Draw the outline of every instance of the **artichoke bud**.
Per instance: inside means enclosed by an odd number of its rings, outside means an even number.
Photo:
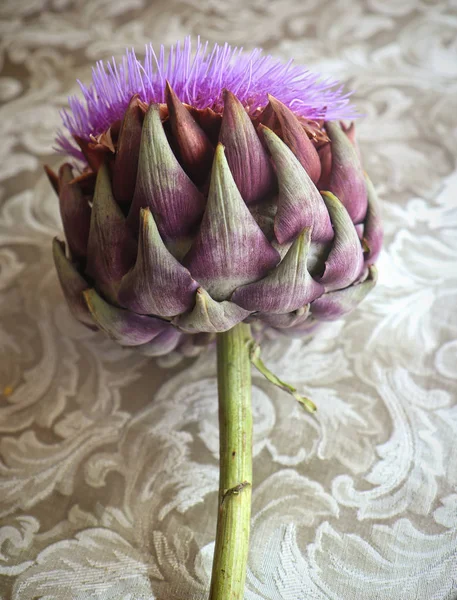
[[[135,346],[145,344],[152,340],[168,328],[167,322],[151,316],[146,316],[137,314],[131,311],[116,307],[106,301],[97,293],[95,289],[89,289],[82,292],[87,306],[97,326],[104,331],[114,340],[124,346]]]
[[[243,106],[233,93],[225,90],[224,95],[224,108],[219,138],[220,143],[224,146],[226,158],[230,172],[245,204],[252,204],[265,198],[274,188],[274,176],[273,169],[267,154],[263,147],[252,122]]]
[[[279,262],[280,258],[263,233],[242,198],[229,167],[222,144],[218,144],[215,154],[206,209],[198,233],[189,252],[184,259],[184,263],[193,275],[210,293],[215,300],[226,300],[236,288],[251,281],[255,281],[265,275]]]
[[[274,228],[276,237],[279,243],[283,244],[292,240],[301,232],[304,227],[312,227],[314,232],[313,239],[317,242],[330,240],[333,236],[332,226],[329,215],[321,196],[308,174],[293,153],[281,139],[270,130],[261,126],[274,163],[276,167],[279,186],[279,190]]]
[[[232,296],[232,300],[236,303],[252,312],[259,311],[266,313],[286,313],[294,311],[318,298],[324,291],[323,286],[312,278],[307,269],[307,260],[311,239],[311,228],[306,228],[294,241],[280,264],[261,280],[237,288]]]
[[[137,258],[134,267],[123,277],[118,295],[118,299],[121,305],[139,314],[154,314],[165,318],[174,316],[186,311],[192,304],[198,285],[192,277],[189,271],[176,260],[166,247],[160,235],[156,224],[149,208],[140,210],[140,223]]]
[[[381,250],[383,241],[383,231],[379,203],[375,189],[369,177],[365,174],[367,193],[367,211],[363,231],[362,244],[365,250],[365,264],[369,265],[375,263]]]
[[[72,259],[77,261],[85,259],[89,235],[91,212],[89,204],[85,198],[82,190],[78,183],[74,181],[73,169],[70,165],[65,164],[60,168],[58,177],[59,201],[60,209],[63,227]]]
[[[326,130],[331,141],[332,164],[329,179],[329,184],[328,188],[343,204],[346,208],[353,222],[357,224],[363,222],[366,216],[367,204],[367,191],[362,166],[356,150],[348,137],[339,124],[334,122],[328,122],[326,125]]]
[[[89,288],[88,283],[78,271],[75,265],[65,256],[65,244],[54,238],[52,247],[54,262],[57,273],[62,289],[71,312],[77,320],[90,327],[94,327],[94,322],[92,318],[83,296],[83,292]]]
[[[351,220],[349,213],[338,198],[330,192],[323,192],[322,196],[331,218],[334,230],[334,239],[327,259],[325,263],[325,270],[319,282],[325,286],[326,291],[345,288],[358,280],[363,267],[363,253],[361,244],[356,230]]]
[[[173,152],[168,141],[161,119],[159,105],[151,104],[145,116],[141,137],[138,164],[138,169],[135,190],[127,220],[133,231],[138,232],[140,209],[148,207],[154,216],[161,235],[166,240],[175,240],[189,235],[201,219],[205,206],[205,200],[202,194],[184,171]]]
[[[112,303],[117,304],[117,292],[123,276],[131,267],[136,253],[136,242],[128,226],[124,214],[113,196],[109,171],[105,164],[98,171],[94,193],[87,250],[87,256],[86,273],[97,283],[97,287]]]
[[[377,268],[372,264],[369,269],[367,278],[363,282],[352,285],[346,288],[330,292],[324,294],[314,302],[311,308],[312,314],[317,319],[330,321],[341,317],[349,313],[360,303],[376,284],[377,278]]]
[[[115,157],[115,162],[112,179],[113,191],[117,201],[121,208],[128,209],[132,201],[136,183],[141,139],[142,127],[144,116],[139,99],[137,94],[132,98],[126,110],[123,120],[119,135]]]
[[[163,79],[156,101],[147,101],[141,89],[124,100],[122,113],[110,127],[82,136],[76,125],[82,114],[79,107],[73,121],[67,115],[67,124],[88,165],[78,177],[66,163],[57,176],[48,169],[47,173],[58,194],[68,253],[63,243],[54,240],[53,253],[59,280],[73,315],[87,326],[98,327],[123,346],[139,346],[146,355],[154,356],[180,348],[191,356],[193,339],[198,347],[212,340],[215,333],[225,331],[242,321],[256,322],[294,335],[307,334],[320,321],[336,319],[350,312],[376,284],[375,261],[382,246],[382,229],[375,189],[362,168],[352,126],[345,127],[336,120],[309,118],[294,110],[294,101],[264,93],[262,103],[252,95],[240,93],[240,85],[211,92],[211,102],[202,107],[194,88]]]
[[[180,159],[184,169],[191,179],[198,184],[204,183],[211,166],[214,153],[214,149],[208,137],[200,126],[176,95],[167,81],[166,91],[167,104],[170,124],[174,142],[179,154]]]
[[[184,331],[188,333],[202,332],[215,333],[229,330],[238,323],[244,320],[249,316],[250,312],[244,309],[235,303],[228,301],[216,302],[202,287],[197,290],[195,305],[190,312],[179,316],[174,320],[174,324]]]
[[[297,158],[306,173],[313,183],[317,183],[321,174],[321,165],[318,153],[315,146],[309,138],[301,123],[289,108],[269,94],[269,103],[280,124],[280,132],[285,144],[293,153]]]

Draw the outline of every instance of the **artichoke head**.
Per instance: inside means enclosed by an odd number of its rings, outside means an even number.
[[[88,165],[80,175],[65,163],[56,175],[48,171],[59,198],[61,215],[67,244],[54,239],[53,252],[59,280],[73,315],[86,326],[101,329],[123,346],[137,346],[149,355],[165,354],[176,348],[201,347],[217,333],[228,330],[241,321],[255,322],[260,330],[268,326],[292,335],[306,335],[320,321],[334,320],[350,312],[376,284],[375,263],[383,238],[375,191],[361,164],[353,130],[333,121],[306,121],[270,95],[267,106],[249,112],[233,93],[225,91],[221,110],[198,109],[182,103],[168,85],[165,103],[147,105],[134,95],[121,122],[114,123],[104,134],[90,140],[77,139]]]

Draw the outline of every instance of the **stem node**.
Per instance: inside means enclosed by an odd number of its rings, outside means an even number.
[[[240,483],[235,486],[224,491],[221,501],[221,507],[227,497],[231,495],[237,495],[246,487],[251,485],[251,483],[247,481],[243,481],[245,482]]]

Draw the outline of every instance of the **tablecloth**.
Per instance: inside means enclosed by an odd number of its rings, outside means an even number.
[[[4,0],[0,7],[0,431],[0,598],[24,600],[202,600],[207,597],[215,531],[218,478],[218,441],[215,351],[184,359],[176,354],[155,361],[123,348],[75,323],[66,307],[51,260],[51,239],[62,234],[57,202],[41,166],[60,164],[51,147],[68,94],[77,93],[76,78],[88,83],[93,62],[120,56],[126,47],[134,47],[140,57],[147,42],[170,44],[188,34],[210,40],[263,49],[344,81],[361,114],[356,128],[364,163],[381,197],[387,243],[379,262],[380,280],[375,290],[349,318],[327,326],[309,342],[273,337],[264,343],[263,356],[269,367],[314,400],[319,409],[316,416],[307,415],[293,400],[254,373],[254,472],[252,534],[245,598],[251,600],[451,600],[457,596],[457,6],[454,0],[157,0]]]

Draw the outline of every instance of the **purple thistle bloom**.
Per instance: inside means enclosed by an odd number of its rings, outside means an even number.
[[[148,104],[153,102],[164,103],[167,80],[180,100],[198,109],[210,108],[217,112],[222,113],[224,90],[229,90],[237,97],[252,117],[268,103],[268,95],[274,96],[299,116],[311,120],[321,119],[330,120],[351,119],[357,116],[356,110],[349,102],[350,93],[345,93],[337,81],[323,79],[302,66],[294,65],[292,59],[285,63],[271,56],[265,56],[259,48],[247,53],[241,48],[215,44],[212,49],[198,38],[195,52],[192,48],[191,38],[187,37],[182,45],[179,41],[171,47],[167,57],[163,44],[157,56],[151,44],[146,46],[144,62],[138,60],[133,49],[127,51],[120,64],[113,60],[105,64],[100,60],[92,70],[92,84],[88,87],[79,81],[84,100],[72,95],[69,99],[70,111],[62,111],[63,124],[70,134],[87,140],[104,132],[114,123],[122,118],[132,96],[138,94],[140,100]],[[59,132],[57,139],[57,150],[63,154],[70,154],[81,160],[84,156],[63,133]]]
[[[58,194],[67,247],[54,243],[54,257],[62,287],[73,314],[86,325],[98,327],[124,346],[140,346],[153,356],[187,345],[190,333],[198,346],[246,319],[262,328],[265,324],[293,335],[308,334],[314,322],[337,319],[353,310],[377,282],[374,264],[382,245],[382,227],[375,189],[363,169],[352,126],[336,121],[357,116],[341,87],[289,62],[285,64],[256,50],[246,55],[242,49],[199,43],[193,53],[190,38],[172,47],[166,59],[163,46],[157,56],[149,45],[142,64],[129,49],[121,62],[97,63],[89,88],[80,83],[84,99],[70,98],[70,110],[63,113],[64,124],[71,136],[58,135],[59,151],[82,160],[86,167],[75,170],[67,163],[56,173],[46,170]]]

